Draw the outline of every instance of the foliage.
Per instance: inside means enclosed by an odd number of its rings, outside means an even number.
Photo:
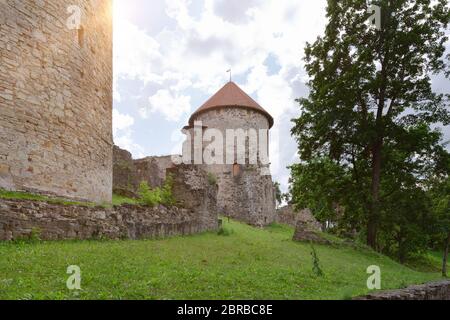
[[[68,265],[77,265],[82,269],[81,290],[77,299],[111,300],[160,299],[167,300],[230,299],[234,300],[247,299],[263,300],[272,299],[340,299],[345,296],[352,297],[368,293],[366,268],[370,265],[378,265],[383,271],[383,289],[398,288],[405,284],[412,285],[439,279],[441,274],[417,272],[383,256],[366,249],[355,250],[349,247],[332,247],[317,245],[316,249],[325,277],[311,277],[311,245],[291,241],[294,230],[286,226],[272,226],[267,229],[253,228],[244,224],[224,220],[224,227],[233,231],[232,236],[218,236],[215,232],[160,240],[122,241],[79,241],[24,243],[0,243],[0,299],[17,299],[28,298],[41,300],[54,299],[60,300],[73,299],[73,293],[64,286],[68,276],[66,272]]]
[[[216,175],[215,175],[212,173],[208,173],[207,179],[208,177],[208,183],[212,186],[218,185],[217,184],[217,179]]]
[[[152,190],[149,186],[148,183],[143,181],[140,185],[139,188],[138,193],[140,197],[140,202],[144,205],[153,207],[157,205],[161,204],[162,200],[161,195],[161,190],[160,188],[156,188]]]
[[[283,195],[281,189],[281,187],[279,182],[275,182],[274,184],[275,194],[275,198],[278,206],[282,204],[283,200]]]
[[[450,177],[447,177],[447,179],[435,183],[435,185],[430,189],[430,193],[433,203],[432,203],[435,215],[436,220],[435,231],[443,237],[445,237],[450,231]]]
[[[311,206],[319,219],[337,223],[339,228],[348,233],[355,231],[373,248],[394,255],[403,262],[410,255],[423,251],[430,239],[426,231],[434,215],[427,192],[430,179],[449,175],[450,157],[442,144],[442,133],[432,128],[439,123],[446,125],[450,123],[449,95],[433,93],[430,74],[442,74],[447,66],[444,57],[446,37],[445,31],[450,21],[450,10],[446,0],[389,1],[385,0],[372,1],[383,9],[383,21],[381,29],[368,26],[368,3],[364,0],[328,0],[327,16],[329,20],[324,36],[306,47],[306,69],[310,78],[308,85],[310,89],[309,97],[298,100],[302,110],[301,116],[294,120],[293,134],[298,141],[300,162],[292,167],[291,192],[292,202],[299,207]]]
[[[177,203],[173,195],[173,177],[172,175],[168,175],[161,189],[161,204],[165,205],[166,206],[173,206]]]
[[[169,175],[164,183],[162,187],[158,187],[153,189],[150,188],[147,182],[143,182],[140,184],[138,194],[139,192],[140,200],[141,204],[152,207],[156,206],[161,204],[167,206],[173,206],[176,202],[172,193],[173,183],[173,177]]]
[[[324,274],[320,266],[320,261],[317,254],[316,250],[314,246],[311,246],[311,254],[313,261],[313,271],[316,276],[320,277],[324,276]]]
[[[64,205],[71,206],[69,205],[86,206],[96,206],[96,204],[88,202],[73,201],[61,198],[45,196],[46,195],[35,194],[27,192],[12,191],[8,191],[0,188],[0,199],[11,200],[26,200],[33,201],[44,202],[52,204]]]
[[[345,191],[346,172],[332,161],[327,158],[319,158],[317,159],[312,159],[309,163],[293,165],[291,168],[293,180],[291,180],[291,193],[294,197],[294,203],[297,210],[308,208],[313,211],[317,220],[322,223],[329,222],[337,222],[338,219],[336,209],[336,203],[343,203],[343,199],[337,197]]]
[[[122,196],[121,195],[113,194],[112,204],[115,206],[120,206],[124,204],[135,205],[139,203],[140,202],[136,199],[131,198]]]
[[[230,228],[226,226],[223,226],[219,229],[218,234],[218,235],[223,236],[230,236],[235,233],[234,232],[233,229]]]
[[[436,247],[438,248],[442,246],[443,251],[442,274],[447,277],[447,268],[450,243],[450,177],[444,180],[435,181],[430,191],[434,213],[434,222],[432,230],[431,230],[437,239],[437,243]]]

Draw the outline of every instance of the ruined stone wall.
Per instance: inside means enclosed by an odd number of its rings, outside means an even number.
[[[42,202],[10,200],[0,200],[0,241],[6,241],[30,238],[33,234],[38,234],[42,240],[63,240],[74,239],[83,240],[104,238],[109,239],[137,239],[158,238],[179,235],[188,235],[201,232],[217,230],[218,221],[216,215],[215,224],[204,224],[197,212],[187,209],[174,207],[170,208],[160,207],[153,208],[127,205],[112,208],[56,205]]]
[[[404,289],[385,291],[378,292],[367,295],[367,296],[355,298],[354,300],[450,300],[450,280],[445,280],[419,285],[411,286]]]
[[[222,207],[226,215],[238,220],[257,226],[265,226],[275,222],[276,217],[275,202],[275,193],[271,176],[262,176],[258,168],[250,166],[240,166],[241,173],[235,176],[232,173],[228,175],[223,175],[219,178],[222,194],[221,193]]]
[[[95,1],[87,0],[5,0],[0,2],[0,188],[29,191],[57,195],[63,197],[100,202],[110,201],[112,192],[112,12],[110,0]],[[70,15],[67,10],[70,5],[78,5],[82,11],[80,30],[70,30],[66,23]]]
[[[218,188],[217,184],[213,184],[209,181],[207,173],[199,167],[194,165],[180,165],[167,170],[168,174],[172,175],[173,179],[173,187],[172,189],[173,195],[179,206],[196,212],[202,225],[206,226],[211,229],[217,228],[219,212],[218,201]]]
[[[123,195],[123,196],[132,197],[136,196],[137,184],[137,177],[136,168],[133,161],[131,153],[116,146],[114,146],[113,153],[113,190],[114,194]]]
[[[136,168],[136,180],[139,186],[142,181],[146,181],[152,188],[162,186],[166,179],[167,173],[167,169],[175,167],[172,161],[172,156],[156,156],[154,157],[148,157],[143,159],[135,160],[134,164]]]
[[[277,214],[276,221],[277,223],[286,224],[297,228],[298,223],[301,222],[308,227],[308,229],[316,231],[322,231],[322,227],[320,223],[316,220],[312,213],[310,209],[305,209],[300,211],[296,211],[292,205],[288,205],[281,208],[277,210]]]
[[[43,240],[82,239],[102,238],[115,239],[136,239],[162,237],[192,234],[207,231],[214,231],[218,229],[217,190],[217,186],[209,184],[206,173],[195,166],[180,166],[169,170],[174,175],[173,194],[177,202],[176,206],[168,208],[160,206],[154,208],[128,205],[113,208],[78,206],[68,206],[52,204],[41,202],[17,200],[0,200],[0,240],[12,240],[30,237],[35,230],[40,230],[40,235]]]
[[[167,177],[167,170],[174,167],[172,160],[172,156],[150,157],[137,160],[133,160],[131,153],[116,146],[114,146],[113,159],[113,190],[115,194],[117,194],[132,197],[136,196],[139,186],[143,182],[147,182],[149,186],[153,188],[162,186]]]
[[[268,169],[260,165],[240,165],[236,167],[233,165],[203,165],[202,168],[216,177],[219,189],[218,198],[218,202],[219,210],[225,215],[256,226],[262,226],[270,224],[274,222],[276,218],[276,205],[274,188],[271,176],[262,170]],[[250,129],[260,130],[261,129],[269,130],[269,121],[265,116],[256,111],[230,107],[228,108],[216,109],[202,113],[194,120],[201,121],[203,126],[220,130],[223,136],[225,145],[226,129],[242,129],[246,131]],[[226,154],[225,146],[222,154]]]

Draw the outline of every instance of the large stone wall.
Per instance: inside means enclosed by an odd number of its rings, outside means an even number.
[[[238,220],[260,227],[268,225],[276,221],[276,213],[275,192],[273,182],[271,176],[261,175],[260,171],[257,167],[249,166],[240,166],[240,174],[236,175],[226,172],[219,177],[220,195],[221,202],[219,204],[226,215]]]
[[[141,159],[135,160],[134,164],[136,168],[136,177],[138,184],[143,181],[146,181],[149,185],[153,187],[157,187],[162,186],[166,178],[167,174],[167,170],[174,167],[174,165],[172,162],[172,156],[154,156],[152,157],[148,157]]]
[[[26,239],[37,233],[42,240],[62,240],[75,239],[82,240],[103,238],[108,239],[142,239],[194,234],[200,232],[217,230],[218,223],[217,215],[211,215],[211,221],[215,220],[215,225],[205,220],[195,211],[178,207],[166,208],[161,206],[153,208],[127,205],[112,208],[58,205],[32,201],[0,200],[0,241],[6,241],[22,239]]]
[[[422,285],[417,285],[408,287],[408,288],[396,290],[378,292],[361,297],[355,298],[355,300],[450,300],[450,280],[444,280],[446,281],[441,281],[429,283]]]
[[[220,213],[217,200],[218,196],[218,186],[209,181],[207,173],[197,166],[193,165],[181,165],[166,170],[173,178],[173,195],[179,206],[197,212],[198,216],[202,224],[212,228],[217,226],[218,217]]]
[[[0,4],[0,189],[23,190],[97,202],[110,201],[112,192],[112,12],[110,0],[95,1],[87,0],[2,0]],[[67,11],[72,4],[78,6],[82,13],[80,30],[70,30],[66,23],[70,15]]]
[[[275,195],[272,177],[265,172],[267,168],[262,165],[239,165],[237,171],[234,165],[220,164],[202,165],[202,169],[214,175],[217,179],[219,191],[218,196],[218,206],[222,214],[256,226],[264,226],[273,223],[276,219],[276,206]],[[269,130],[270,125],[267,117],[260,113],[249,109],[234,107],[226,107],[212,110],[199,114],[195,121],[201,121],[204,128],[221,130],[225,143],[226,129],[242,129],[246,131],[250,129],[261,130]],[[223,156],[227,153],[224,145]],[[187,143],[193,143],[188,140]],[[205,144],[202,148],[206,148]]]
[[[131,153],[116,146],[114,146],[113,159],[113,189],[115,193],[127,196],[135,196],[141,182],[147,182],[149,186],[153,188],[162,186],[167,177],[167,170],[174,167],[172,160],[172,156],[163,156],[147,157],[143,159],[133,160]]]
[[[113,153],[113,193],[121,195],[131,197],[135,197],[138,184],[137,177],[136,169],[131,153],[116,146],[114,146]]]
[[[173,188],[173,194],[177,202],[176,206],[168,208],[160,206],[154,208],[138,206],[124,206],[109,208],[80,206],[72,205],[68,206],[30,201],[4,200],[0,199],[0,240],[11,240],[29,237],[36,230],[41,230],[41,239],[48,240],[106,238],[111,239],[127,238],[134,239],[149,238],[191,234],[207,231],[213,231],[218,229],[217,186],[209,183],[205,172],[194,166],[180,166],[169,170],[174,175]]]

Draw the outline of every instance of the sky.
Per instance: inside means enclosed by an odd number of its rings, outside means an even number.
[[[301,111],[296,99],[307,96],[306,77],[303,60],[305,43],[312,42],[323,33],[326,23],[325,14],[326,0],[114,0],[114,94],[113,129],[115,144],[131,152],[136,159],[148,156],[180,154],[184,137],[180,130],[187,124],[190,115],[230,80],[227,70],[232,69],[233,80],[271,114],[276,121],[271,133],[271,169],[274,180],[281,183],[283,191],[287,191],[289,171],[286,167],[298,161],[297,146],[290,134],[293,118],[298,117]],[[433,80],[436,90],[445,91],[449,86],[448,80],[438,78]],[[450,139],[450,129],[446,127],[447,139]]]

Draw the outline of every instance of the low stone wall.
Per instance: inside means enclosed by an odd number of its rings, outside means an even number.
[[[126,205],[112,208],[77,206],[73,205],[69,206],[59,205],[41,202],[18,200],[0,200],[0,240],[11,240],[30,237],[34,230],[40,230],[42,240],[83,239],[103,238],[114,239],[126,238],[132,239],[150,238],[192,234],[207,231],[213,231],[218,229],[217,186],[209,184],[207,174],[195,166],[184,165],[169,169],[174,178],[172,191],[178,207],[172,207],[168,208],[161,206],[155,208]]]
[[[450,280],[444,280],[446,281],[441,281],[429,283],[428,284],[411,286],[407,288],[403,289],[388,291],[377,292],[363,297],[358,297],[353,300],[450,300]]]
[[[188,235],[208,231],[217,230],[218,224],[217,215],[212,214],[209,220],[205,219],[196,212],[188,209],[157,207],[153,208],[127,205],[112,208],[58,205],[41,202],[17,200],[0,200],[0,240],[5,241],[27,238],[37,231],[42,240],[58,240],[77,239],[81,240],[105,238],[110,239],[141,239],[165,237],[179,235]]]

